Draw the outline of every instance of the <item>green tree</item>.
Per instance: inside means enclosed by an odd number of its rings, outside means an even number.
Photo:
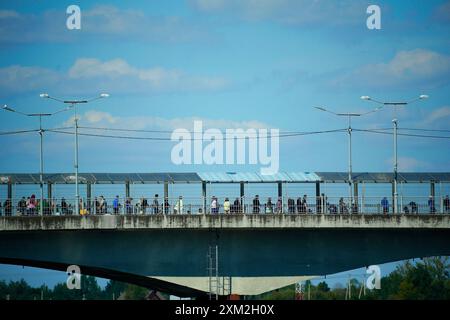
[[[126,300],[144,300],[149,290],[143,287],[138,286],[130,284],[127,284],[123,293],[123,298]]]
[[[321,282],[317,285],[317,290],[323,292],[329,292],[330,290],[330,289],[327,283],[323,281]]]
[[[450,278],[449,274],[450,266],[448,262],[448,257],[443,258],[437,257],[432,258],[427,258],[415,263],[408,261],[397,267],[391,274],[381,279],[381,290],[372,290],[367,297],[369,299],[377,299],[420,300],[429,299],[433,300],[440,299],[450,300]]]

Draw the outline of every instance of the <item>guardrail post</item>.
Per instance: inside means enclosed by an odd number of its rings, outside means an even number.
[[[400,211],[398,212],[403,213],[403,193],[400,197]]]
[[[86,209],[88,210],[89,214],[91,214],[92,202],[92,196],[91,183],[89,182],[87,182],[86,185],[87,198],[87,202]],[[95,209],[95,205],[94,203],[94,207]],[[50,196],[49,197],[50,199]]]
[[[13,192],[12,183],[10,179],[8,180],[7,189],[7,200],[9,200],[11,208],[8,210],[11,210],[11,215],[12,215],[14,210],[13,209],[14,206],[13,201]],[[3,208],[3,212],[6,217],[6,208]],[[0,212],[1,214],[1,210]]]
[[[207,202],[206,192],[207,194],[207,187],[206,182],[203,181],[202,184],[202,200],[203,214],[206,214],[207,205],[206,200]]]
[[[245,186],[244,182],[240,182],[240,195],[241,209],[242,213],[244,213],[246,212],[245,207]]]
[[[318,180],[316,183],[316,207],[315,205],[316,209],[316,214],[320,214],[322,212],[318,212],[318,208],[317,204],[321,203],[320,187],[320,183]]]
[[[356,207],[356,213],[357,213],[361,212],[359,210],[359,205],[358,200],[359,196],[358,189],[358,182],[354,181],[356,182],[353,182],[354,192],[353,191],[354,201],[355,202],[354,204]],[[352,212],[353,214],[353,209]]]

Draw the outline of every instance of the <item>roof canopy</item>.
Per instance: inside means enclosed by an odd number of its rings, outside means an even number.
[[[344,172],[282,172],[272,175],[264,175],[254,172],[213,172],[191,173],[79,173],[79,183],[104,184],[112,184],[116,183],[121,184],[128,182],[134,184],[144,183],[148,184],[169,183],[237,183],[241,182],[254,183],[275,183],[279,182],[292,183],[324,182],[333,183],[344,183],[348,182],[348,173]],[[398,173],[398,181],[408,183],[443,182],[450,182],[450,172],[422,173],[411,173]],[[389,183],[393,181],[393,173],[379,172],[362,172],[360,173],[353,173],[352,178],[354,182],[379,183]],[[0,174],[0,184],[14,183],[21,184],[39,184],[39,174]],[[57,173],[55,174],[44,174],[43,179],[45,183],[60,184],[70,184],[75,182],[75,175],[72,173]]]

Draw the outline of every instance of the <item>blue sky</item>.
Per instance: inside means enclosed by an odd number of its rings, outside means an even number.
[[[450,107],[448,100],[450,65],[449,45],[450,3],[443,1],[380,1],[382,30],[368,30],[366,26],[368,1],[303,1],[280,0],[251,1],[194,0],[190,1],[85,1],[81,2],[81,30],[67,30],[65,10],[71,1],[18,1],[0,4],[0,102],[25,112],[51,112],[61,108],[57,102],[38,98],[42,91],[61,98],[91,97],[107,91],[112,97],[80,107],[81,123],[86,126],[170,130],[181,127],[190,128],[194,118],[203,119],[207,126],[221,129],[241,127],[277,128],[283,131],[308,131],[344,128],[347,121],[311,108],[321,105],[335,111],[367,111],[376,106],[358,99],[363,94],[386,100],[412,99],[422,93],[430,94],[430,99],[409,106],[397,113],[400,127],[449,129]],[[80,171],[199,171],[258,170],[251,166],[211,166],[173,165],[169,157],[173,142],[128,141],[80,137]],[[322,135],[282,138],[280,142],[280,171],[345,171],[347,166],[347,143],[345,132]],[[399,137],[400,169],[410,171],[447,171],[449,166],[448,139],[434,139]],[[354,171],[391,171],[392,146],[390,136],[354,132]],[[0,161],[0,172],[35,172],[38,168],[38,138],[36,132],[22,135],[1,137],[2,147],[12,152]],[[73,137],[48,132],[45,138],[45,168],[47,172],[71,171],[73,166]],[[391,128],[392,111],[385,110],[356,120],[353,126],[363,128]],[[3,111],[0,118],[1,131],[36,128],[37,121]],[[50,128],[70,124],[72,114],[62,113],[44,121],[44,126]]]
[[[0,102],[23,112],[54,112],[62,106],[56,102],[39,98],[39,93],[46,92],[60,98],[89,98],[106,91],[112,96],[80,107],[81,125],[100,127],[164,130],[193,127],[193,119],[202,119],[209,128],[277,128],[283,131],[311,131],[344,128],[347,121],[311,108],[322,105],[335,112],[371,110],[375,105],[358,99],[363,94],[383,100],[409,100],[423,93],[431,97],[396,112],[400,127],[450,130],[450,1],[377,1],[249,0],[182,0],[174,1],[3,1],[0,5]],[[80,136],[80,171],[142,172],[173,171],[258,171],[251,165],[237,166],[173,165],[169,156],[173,142],[115,140]],[[344,133],[329,134],[282,138],[280,142],[280,171],[347,171],[347,139]],[[399,137],[399,168],[403,171],[448,171],[450,166],[449,139]],[[0,172],[37,172],[39,167],[39,142],[37,133],[0,136],[1,149],[6,151],[0,160]],[[355,132],[353,149],[354,171],[392,171],[392,145],[390,136]],[[73,139],[69,136],[46,132],[44,147],[45,172],[71,172],[73,168]],[[36,120],[0,110],[0,131],[37,128]],[[390,128],[393,114],[389,109],[355,120],[354,128]],[[368,30],[366,9],[370,3],[381,7],[382,30]],[[66,7],[77,3],[81,9],[81,30],[67,30]],[[43,122],[46,129],[71,125],[72,113],[61,113]]]

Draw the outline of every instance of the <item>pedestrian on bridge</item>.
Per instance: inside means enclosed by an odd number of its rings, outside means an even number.
[[[140,204],[141,210],[141,214],[146,214],[146,209],[148,205],[147,199],[142,196],[141,195]]]
[[[381,205],[383,209],[383,214],[385,214],[389,213],[389,202],[385,196],[381,201]]]
[[[153,214],[159,214],[159,207],[158,194],[155,194],[154,200],[153,203]]]
[[[302,213],[303,209],[302,211],[303,207],[302,209],[302,201],[301,197],[298,197],[296,201],[297,211],[297,213],[300,213],[298,214]]]
[[[270,214],[274,213],[273,212],[273,205],[271,201],[271,198],[269,197],[267,202],[265,206],[265,213]]]
[[[224,209],[224,213],[227,214],[231,213],[230,212],[230,209],[231,205],[229,199],[230,198],[225,198],[224,204],[223,205]]]
[[[309,212],[308,207],[307,199],[307,195],[306,194],[303,196],[302,203],[302,209],[303,213],[307,213]]]
[[[218,202],[216,197],[214,196],[212,197],[211,206],[211,214],[217,214],[219,211],[218,206]]]
[[[234,213],[242,213],[241,202],[240,204],[240,199],[237,197],[234,202],[233,207]]]
[[[119,201],[119,197],[117,194],[115,198],[113,201],[113,212],[114,214],[118,214],[119,212],[119,205],[120,207]]]
[[[278,197],[276,208],[276,213],[277,213],[281,214],[283,210],[282,197]]]
[[[450,200],[448,195],[447,195],[443,202],[444,209],[444,213],[449,213],[450,207]]]
[[[177,202],[174,210],[174,214],[183,214],[183,197],[181,196],[179,196],[179,198]]]
[[[435,209],[435,202],[433,196],[430,196],[428,202],[429,209],[431,214],[434,214],[436,210]]]
[[[260,206],[259,195],[256,195],[254,199],[253,200],[253,213],[255,214],[259,214],[260,212]]]

